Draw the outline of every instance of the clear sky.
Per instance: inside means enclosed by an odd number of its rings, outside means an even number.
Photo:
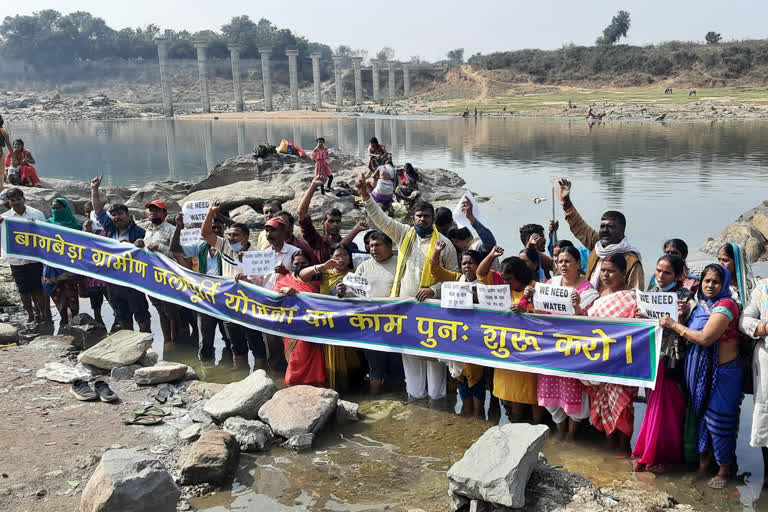
[[[675,40],[703,41],[706,31],[713,30],[722,33],[724,41],[768,37],[768,0],[491,0],[479,1],[457,0],[356,0],[309,1],[229,0],[204,1],[196,0],[133,0],[126,2],[111,0],[26,0],[22,2],[4,2],[4,14],[26,14],[48,8],[66,12],[84,10],[101,17],[113,28],[134,27],[155,23],[164,28],[195,30],[219,28],[233,16],[245,14],[256,20],[265,17],[282,28],[287,28],[311,40],[335,46],[342,44],[367,50],[372,55],[384,46],[395,48],[396,59],[407,60],[415,54],[431,61],[444,58],[446,52],[463,46],[467,57],[477,52],[531,48],[553,49],[569,43],[591,45],[620,8],[629,11],[632,19],[627,44],[644,44]]]

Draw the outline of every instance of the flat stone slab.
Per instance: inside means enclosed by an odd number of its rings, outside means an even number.
[[[271,443],[274,437],[272,430],[267,424],[257,420],[248,420],[237,417],[231,417],[226,420],[223,425],[223,430],[232,433],[240,444],[241,451],[264,451]]]
[[[167,362],[161,362],[154,366],[142,367],[135,370],[134,375],[134,381],[140,385],[150,385],[170,382],[182,379],[186,374],[189,368],[186,364]]]
[[[297,385],[277,391],[274,395],[259,411],[259,418],[270,426],[275,434],[288,439],[294,436],[307,433],[316,433],[323,427],[330,416],[335,412],[339,394],[334,390],[304,385]]]
[[[153,341],[153,334],[126,330],[122,330],[111,335],[89,349],[80,354],[78,361],[97,367],[110,370],[115,367],[131,365],[141,358],[150,347]]]
[[[522,508],[525,504],[525,487],[537,461],[539,452],[549,434],[549,428],[545,425],[531,425],[524,422],[491,427],[466,451],[463,457],[448,470],[449,490],[455,510],[461,502],[474,499],[513,508]]]
[[[230,417],[238,416],[247,419],[257,419],[260,408],[272,397],[276,390],[275,384],[266,374],[265,370],[257,370],[246,378],[240,381],[229,384],[209,399],[202,410],[221,423]]]
[[[51,381],[68,384],[76,380],[91,380],[93,374],[83,367],[65,363],[57,362],[47,362],[44,367],[36,372],[36,378],[44,378]]]

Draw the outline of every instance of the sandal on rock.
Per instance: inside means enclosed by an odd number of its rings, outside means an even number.
[[[163,422],[163,416],[134,415],[132,418],[127,418],[123,420],[123,424],[146,425],[155,425]]]
[[[723,489],[727,484],[727,479],[721,479],[716,476],[712,478],[707,482],[707,486],[713,489]]]
[[[155,400],[161,403],[166,403],[169,397],[173,394],[173,390],[168,386],[160,387],[157,392],[154,396]]]
[[[163,410],[157,407],[151,405],[145,406],[147,407],[132,410],[131,413],[135,415],[156,416],[162,416],[160,417],[168,416],[170,413]]]

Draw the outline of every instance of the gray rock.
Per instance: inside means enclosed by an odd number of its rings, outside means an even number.
[[[79,355],[79,361],[101,368],[108,369],[132,364],[141,358],[153,342],[153,334],[126,330],[122,330],[111,335]]]
[[[134,381],[140,385],[150,385],[175,381],[184,377],[189,367],[185,364],[168,362],[163,361],[154,366],[148,367],[143,367],[136,370],[134,374]]]
[[[336,422],[339,424],[344,424],[356,421],[359,421],[359,404],[344,400],[337,400],[336,417]]]
[[[196,371],[193,367],[189,366],[188,366],[185,374],[182,379],[182,381],[198,381],[201,379],[200,378]]]
[[[116,380],[128,380],[133,379],[136,370],[143,367],[136,364],[132,364],[134,365],[130,365],[113,368],[111,371],[111,377]]]
[[[213,423],[213,419],[204,409],[202,405],[198,405],[190,409],[188,414],[190,418],[196,423],[200,423],[205,425]]]
[[[306,450],[311,449],[312,445],[315,435],[312,433],[306,433],[294,436],[288,439],[282,446],[299,452]]]
[[[263,229],[265,221],[263,215],[258,213],[251,207],[247,205],[243,205],[229,211],[229,217],[237,222],[244,223],[250,228],[256,228]]]
[[[254,451],[264,451],[272,441],[274,436],[270,427],[258,420],[248,420],[238,417],[231,417],[226,420],[223,425],[223,430],[229,432],[234,435],[240,445],[240,450],[245,452]]]
[[[274,433],[287,439],[300,434],[309,433],[317,433],[324,425],[335,410],[338,399],[338,393],[333,390],[304,385],[297,385],[277,391],[272,398],[261,407],[258,413],[260,419],[270,425]]]
[[[182,441],[187,442],[193,441],[197,439],[202,433],[203,424],[198,423],[193,424],[179,431],[179,437]]]
[[[187,387],[187,391],[191,394],[197,394],[204,399],[208,399],[220,391],[226,386],[225,384],[199,381],[193,381]]]
[[[103,369],[90,365],[80,362],[78,362],[76,366],[77,369],[86,372],[91,375],[92,378],[102,377],[110,374],[110,370]]]
[[[83,368],[70,363],[56,362],[46,362],[44,368],[37,371],[36,378],[44,378],[55,382],[66,383],[70,383],[77,379],[84,380],[91,380],[92,374]]]
[[[48,352],[59,355],[63,354],[69,351],[73,338],[70,336],[42,335],[34,338],[28,345],[29,348],[36,350]]]
[[[766,248],[768,241],[761,231],[751,221],[744,221],[740,220],[726,226],[720,234],[714,238],[709,238],[702,244],[701,249],[703,252],[716,254],[721,246],[727,243],[735,243],[744,248],[751,264],[766,256]],[[756,215],[753,219],[764,229],[768,230],[760,223],[764,220],[764,215]]]
[[[218,421],[223,422],[229,417],[238,416],[248,419],[257,419],[260,408],[275,394],[276,388],[274,382],[266,374],[265,370],[257,370],[246,378],[240,381],[229,384],[221,391],[210,398],[203,408],[205,412]]]
[[[519,508],[525,506],[525,488],[532,471],[537,463],[539,452],[549,434],[549,428],[545,425],[533,425],[520,423],[491,427],[466,451],[463,457],[450,468],[447,474],[449,481],[449,493],[508,507]]]
[[[0,345],[6,345],[19,342],[19,336],[18,329],[12,325],[7,323],[0,323]]]
[[[175,512],[177,502],[182,494],[173,479],[159,460],[131,449],[106,450],[82,494],[80,508],[80,512],[142,512],[150,510],[154,512]]]
[[[144,367],[153,366],[158,363],[159,359],[159,355],[154,350],[150,348],[145,353],[136,363]]]
[[[95,345],[104,339],[108,334],[105,327],[85,313],[80,313],[72,318],[69,324],[59,329],[59,335],[68,335],[73,337],[72,345],[81,350],[85,350]]]
[[[239,456],[239,444],[232,434],[219,430],[213,430],[203,433],[195,443],[183,449],[178,462],[180,469],[180,476],[179,481],[184,485],[189,485],[207,482],[219,484],[224,482],[235,470]]]
[[[207,190],[200,190],[192,193],[181,200],[182,204],[188,201],[218,199],[222,201],[222,210],[229,211],[243,205],[248,205],[256,211],[261,211],[265,201],[272,198],[285,202],[294,198],[295,193],[292,189],[276,184],[271,184],[258,180],[251,180],[237,182]]]

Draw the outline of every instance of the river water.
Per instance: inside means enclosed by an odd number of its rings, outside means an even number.
[[[585,219],[596,224],[602,210],[621,209],[628,218],[627,236],[644,253],[647,274],[665,239],[676,236],[688,241],[696,258],[695,247],[741,214],[768,197],[768,122],[669,123],[622,122],[590,127],[585,122],[507,119],[406,118],[374,117],[318,121],[143,121],[14,123],[8,127],[12,137],[22,137],[37,159],[39,175],[84,180],[103,172],[109,185],[138,185],[163,178],[201,180],[223,158],[251,152],[254,144],[266,141],[276,145],[284,137],[310,150],[316,136],[325,136],[328,146],[364,157],[368,139],[374,135],[391,149],[396,163],[410,162],[418,168],[441,167],[457,171],[475,193],[491,199],[481,205],[481,214],[503,247],[519,248],[517,227],[530,221],[546,225],[552,214],[552,183],[561,175],[573,180],[573,200]],[[398,394],[380,402],[357,396],[367,421],[321,435],[313,452],[295,455],[276,447],[269,455],[244,455],[232,490],[192,502],[196,508],[213,512],[228,510],[326,510],[356,512],[371,510],[447,509],[445,471],[489,425],[457,416],[453,410],[434,410],[400,403]],[[762,468],[759,450],[748,446],[752,404],[749,395],[743,404],[738,452],[740,472],[752,473],[723,491],[713,491],[684,472],[657,477],[647,474],[632,475],[630,462],[602,450],[592,438],[577,445],[548,443],[544,450],[550,462],[582,474],[600,486],[637,478],[642,486],[661,488],[697,510],[768,510],[768,497],[759,498]],[[167,359],[192,363],[206,380],[223,382],[241,378],[222,360],[213,368],[204,368],[196,361],[194,347],[163,347],[159,340],[156,349]],[[642,418],[644,404],[636,404],[636,433]],[[566,227],[561,226],[560,238],[570,237]],[[219,339],[216,358],[222,356]]]

